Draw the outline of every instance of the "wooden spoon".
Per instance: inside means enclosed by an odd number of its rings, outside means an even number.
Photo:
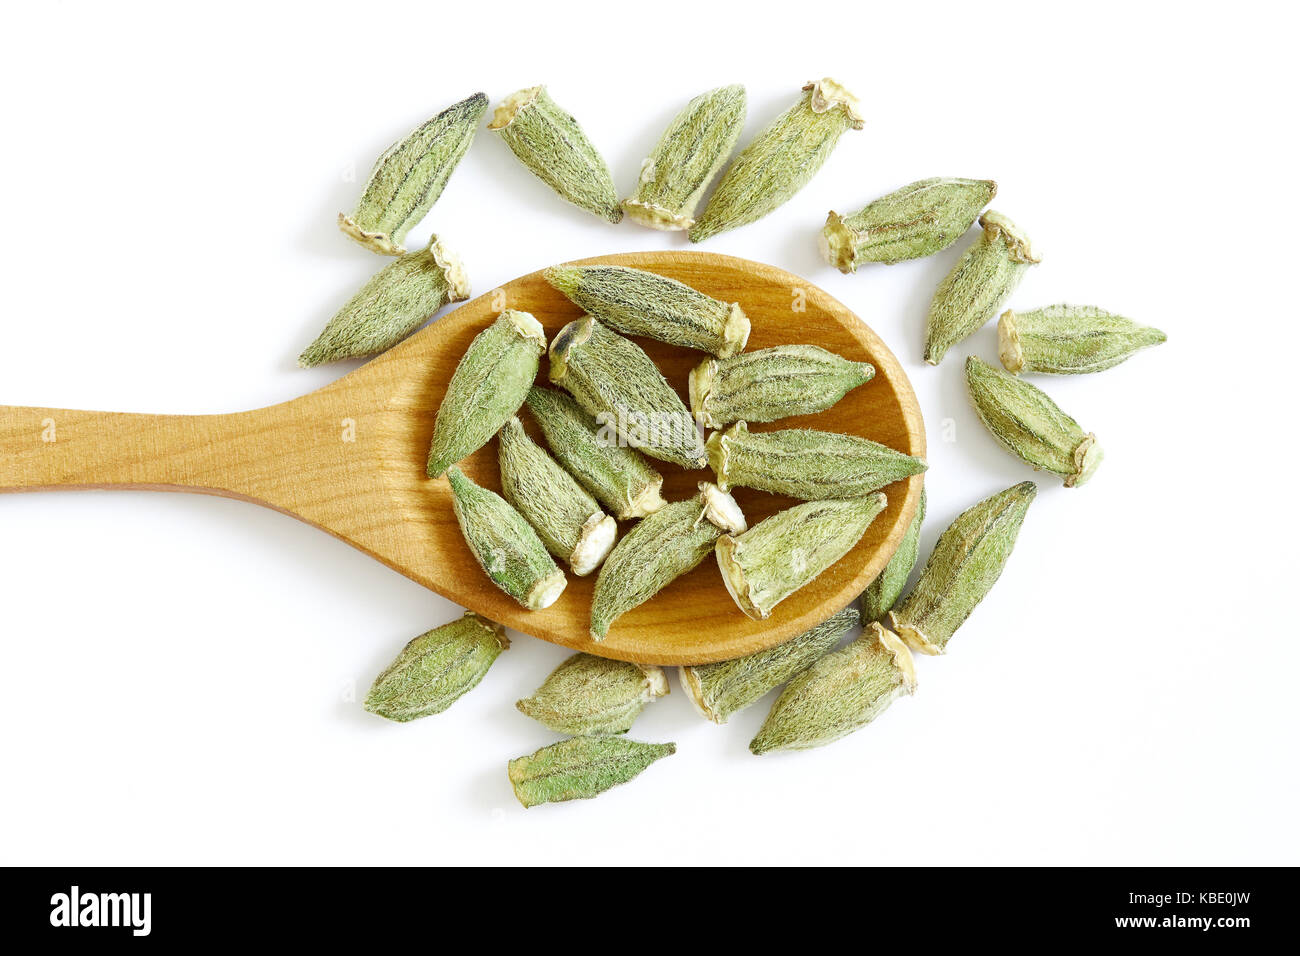
[[[582,311],[549,286],[537,271],[467,303],[391,350],[320,390],[283,404],[230,415],[162,416],[0,406],[0,491],[121,488],[195,492],[242,499],[284,512],[330,533],[434,591],[511,628],[565,646],[618,659],[665,665],[721,661],[769,647],[806,630],[854,600],[892,556],[919,501],[921,475],[885,488],[890,503],[849,555],[777,607],[768,621],[751,621],[733,604],[712,558],[618,621],[599,645],[587,637],[594,576],[573,578],[557,603],[542,611],[526,611],[490,583],[466,546],[454,518],[446,479],[428,480],[424,467],[434,419],[447,384],[471,339],[507,307],[532,312],[551,336]],[[721,300],[740,302],[753,323],[749,350],[787,343],[814,343],[853,360],[871,361],[877,375],[826,412],[753,428],[812,427],[864,436],[919,457],[925,454],[924,428],[912,388],[893,354],[861,320],[829,295],[794,274],[742,259],[701,252],[651,252],[590,258],[583,263],[634,266],[672,277]],[[688,372],[704,354],[640,339],[665,376],[685,395]],[[652,462],[664,474],[667,500],[684,499],[713,474]],[[751,525],[794,502],[739,488],[734,493]],[[499,491],[495,441],[461,463],[469,477]],[[538,380],[546,382],[545,358]]]

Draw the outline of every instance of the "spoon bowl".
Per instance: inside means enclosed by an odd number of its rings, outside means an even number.
[[[239,498],[273,508],[320,528],[449,599],[509,627],[576,650],[647,664],[680,665],[726,660],[775,645],[810,628],[857,598],[893,555],[919,502],[922,475],[887,487],[888,505],[850,554],[781,604],[767,621],[751,621],[734,605],[712,557],[615,622],[606,640],[596,644],[587,634],[594,575],[573,577],[557,602],[541,611],[526,611],[492,584],[476,563],[455,522],[446,478],[427,479],[425,463],[434,420],[447,385],[470,341],[506,307],[531,312],[550,337],[583,312],[535,272],[468,302],[377,358],[318,391],[279,405],[227,415],[163,416],[0,406],[0,492],[82,488],[120,488],[183,491]],[[711,253],[670,251],[603,256],[578,263],[633,266],[676,279],[720,300],[740,303],[753,324],[748,350],[793,343],[813,343],[852,360],[872,362],[877,375],[825,412],[751,427],[756,431],[800,426],[860,435],[917,457],[926,454],[923,421],[910,384],[893,354],[855,314],[813,284],[778,268]],[[707,355],[649,340],[637,339],[685,401],[688,373]],[[670,501],[686,498],[714,475],[651,460],[664,477],[663,496]],[[460,463],[467,476],[486,487],[501,490],[494,441]],[[795,501],[742,488],[733,491],[751,526]],[[524,410],[519,417],[542,446],[546,446]],[[543,358],[538,382],[546,383],[547,361]]]

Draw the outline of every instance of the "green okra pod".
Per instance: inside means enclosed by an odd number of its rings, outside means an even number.
[[[900,596],[915,565],[919,550],[919,533],[924,520],[926,508],[926,494],[923,488],[917,509],[897,549],[883,570],[861,595],[862,619],[868,622],[881,619],[893,606]]]
[[[805,85],[800,100],[754,138],[727,170],[702,215],[689,231],[690,241],[699,242],[721,232],[754,222],[785,203],[811,179],[829,157],[844,131],[864,127],[857,99],[842,86],[829,77]]]
[[[519,711],[557,732],[575,735],[602,735],[626,733],[646,704],[669,693],[668,684],[662,668],[608,659],[584,653],[577,653],[568,658],[555,669],[532,695],[516,702]]]
[[[723,532],[740,533],[746,529],[745,519],[734,499],[711,484],[701,483],[699,495],[687,500],[671,503],[641,521],[624,535],[607,558],[596,581],[591,610],[591,637],[597,641],[603,640],[617,618],[648,600],[677,578],[698,566],[708,555]]]
[[[380,254],[400,255],[406,252],[402,244],[408,231],[422,219],[440,196],[450,176],[471,144],[488,102],[484,93],[476,93],[435,116],[393,145],[380,156],[368,179],[357,207],[351,216],[340,213],[338,219],[339,228],[352,239]]]
[[[1005,311],[998,323],[999,355],[1002,363],[1009,372],[1016,373],[1023,371],[1053,374],[1078,374],[1098,372],[1120,364],[1139,350],[1166,342],[1166,333],[1094,307],[1060,304],[1028,312]]]
[[[455,517],[471,552],[493,583],[528,610],[547,608],[557,600],[567,583],[564,573],[559,569],[534,529],[504,498],[474,483],[454,464],[447,471]]]
[[[568,563],[576,575],[583,576],[597,568],[613,546],[617,533],[616,522],[601,509],[597,501],[545,451],[529,438],[517,417],[512,417],[498,434],[498,456],[504,498],[528,520],[550,552]]]
[[[814,345],[792,344],[758,350],[720,359],[707,359],[690,372],[688,385],[691,409],[700,428],[717,428],[742,419],[749,422],[767,422],[786,417],[816,413],[832,407],[851,390],[873,379],[876,370],[870,363],[852,361]]]
[[[457,620],[429,631],[408,643],[394,661],[375,680],[364,702],[365,710],[394,721],[408,721],[441,712],[478,684],[499,654],[510,646],[503,627],[469,611]]]
[[[1027,481],[990,496],[961,514],[941,535],[917,583],[898,606],[888,613],[890,624],[913,650],[928,654],[941,654],[955,632],[996,583],[1011,553],[1027,511],[1036,494],[1036,484]]]
[[[541,748],[533,754],[508,761],[508,775],[518,801],[526,808],[545,803],[592,798],[613,787],[630,781],[659,759],[676,753],[675,744],[648,744],[618,736],[577,736]]]
[[[488,129],[499,132],[515,156],[533,173],[567,201],[611,223],[618,223],[623,214],[612,177],[604,160],[573,117],[553,102],[543,86],[536,86],[515,92],[497,108]]]
[[[597,422],[612,429],[618,438],[648,455],[690,469],[703,468],[708,462],[703,443],[689,411],[647,354],[633,342],[613,332],[589,316],[566,325],[552,340],[550,348],[550,380],[566,389]]]
[[[856,545],[870,524],[886,506],[886,495],[877,493],[863,498],[806,502],[773,515],[740,535],[724,534],[716,542],[715,551],[725,584],[739,607],[750,619],[766,619],[778,603],[810,582],[843,557]]]
[[[733,355],[744,348],[750,332],[750,322],[738,304],[721,302],[675,280],[642,270],[616,266],[558,266],[546,270],[545,277],[551,285],[608,327],[628,335],[638,335],[723,356]]]
[[[860,622],[860,614],[856,605],[850,605],[807,631],[778,645],[731,661],[680,668],[681,683],[688,697],[699,713],[707,719],[719,724],[725,723],[731,715],[751,705],[773,689],[787,682],[834,648],[846,632]]]
[[[1066,487],[1080,486],[1089,480],[1103,459],[1103,452],[1093,433],[1087,433],[1044,392],[1031,384],[970,355],[965,366],[968,390],[977,414],[993,436],[1002,446],[1035,468],[1050,471],[1062,477]]]
[[[732,85],[711,90],[692,99],[672,121],[649,156],[643,162],[634,195],[623,202],[623,209],[632,220],[651,228],[668,231],[687,230],[693,225],[695,209],[704,191],[730,155],[744,123],[746,112],[746,97],[743,85]]]
[[[1019,283],[1030,266],[1040,261],[1027,236],[1008,218],[996,211],[987,211],[978,220],[984,231],[964,253],[941,283],[932,300],[927,318],[924,361],[937,366],[948,350],[989,321]]]
[[[853,273],[864,261],[890,264],[931,255],[949,246],[968,230],[982,210],[996,194],[996,182],[951,178],[933,178],[915,182],[874,201],[855,214],[843,218],[832,210],[821,235],[821,249],[826,261],[846,274]]]
[[[748,487],[811,501],[865,496],[886,486],[925,471],[928,466],[924,460],[857,436],[806,429],[791,429],[751,433],[743,420],[723,432],[712,432],[705,446],[719,486],[724,492],[734,487]]]
[[[866,627],[861,637],[822,658],[790,682],[777,700],[764,723],[750,745],[750,751],[757,756],[774,750],[809,749],[831,743],[866,726],[900,696],[914,693],[916,685],[914,663],[907,647],[897,636],[873,622]]]
[[[521,406],[537,375],[540,356],[547,346],[543,327],[530,313],[507,309],[487,328],[473,339],[452,376],[437,414],[427,465],[428,477],[439,477],[452,464],[462,460],[488,442]]]
[[[371,278],[331,319],[315,341],[302,352],[298,363],[304,368],[348,358],[370,355],[385,351],[403,340],[446,304],[467,299],[471,291],[468,277],[459,259],[434,236],[425,249],[401,255]]]
[[[543,433],[555,457],[571,475],[621,520],[643,517],[665,506],[660,491],[663,479],[635,449],[620,444],[566,393],[551,389],[533,387],[524,400]]]

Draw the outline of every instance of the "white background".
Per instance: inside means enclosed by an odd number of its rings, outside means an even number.
[[[957,512],[1031,473],[993,444],[968,407],[959,364],[969,351],[996,359],[991,325],[933,370],[919,362],[922,321],[932,290],[961,251],[844,277],[819,261],[814,241],[828,208],[846,212],[907,182],[936,174],[997,179],[997,207],[1025,227],[1044,256],[1011,300],[1022,309],[1063,301],[1095,303],[1165,329],[1170,342],[1102,375],[1038,381],[1103,442],[1107,459],[1090,486],[1070,491],[1046,475],[1005,575],[941,658],[919,660],[920,690],[856,736],[820,751],[753,758],[746,749],[768,702],[717,728],[697,718],[678,688],[639,719],[633,737],[678,742],[679,754],[598,800],[521,810],[506,783],[505,761],[555,739],[512,707],[565,656],[559,648],[520,636],[479,687],[444,715],[402,726],[367,715],[355,698],[409,638],[456,615],[451,604],[316,530],[241,502],[196,496],[101,492],[0,496],[0,859],[13,864],[185,863],[1297,863],[1295,489],[1296,235],[1294,26],[1251,4],[1198,6],[982,4],[809,7],[693,3],[471,4],[222,5],[207,16],[162,6],[125,13],[90,4],[27,5],[4,16],[0,403],[205,414],[277,403],[318,387],[355,365],[298,371],[293,359],[355,288],[383,263],[336,232],[375,155],[418,122],[480,88],[493,99],[543,81],[604,152],[624,193],[665,124],[688,98],[716,84],[745,82],[751,104],[743,142],[790,103],[804,80],[831,74],[862,97],[867,118],[802,194],[767,219],[703,245],[796,271],[846,303],[891,344],[914,382],[930,430],[930,514],[922,555]],[[681,237],[602,223],[553,197],[492,134],[481,133],[412,244],[435,229],[463,254],[477,292],[550,263],[609,252],[684,246]]]

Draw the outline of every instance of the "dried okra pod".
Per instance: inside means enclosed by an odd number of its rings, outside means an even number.
[[[660,492],[663,480],[640,453],[609,438],[602,427],[568,394],[551,389],[532,387],[525,400],[557,460],[573,476],[620,520],[643,517],[662,508],[665,503]]]
[[[1166,342],[1166,335],[1158,329],[1139,325],[1131,320],[1091,306],[1075,306],[1062,304],[1022,313],[1005,310],[998,323],[999,355],[1004,368],[1013,373],[1024,371],[1054,374],[1077,374],[1097,372],[1120,364],[1141,349]]]
[[[568,563],[576,575],[583,576],[597,568],[613,546],[617,533],[616,522],[601,509],[597,501],[545,451],[528,438],[518,417],[512,417],[498,434],[498,453],[503,495],[532,525],[550,552]]]
[[[461,460],[487,443],[521,406],[537,375],[540,356],[547,346],[543,327],[530,313],[506,309],[492,324],[473,339],[452,376],[437,414],[427,465],[428,477],[438,477],[452,464]]]
[[[599,641],[605,638],[613,621],[651,598],[675,579],[698,566],[708,555],[724,531],[739,535],[746,527],[745,519],[734,499],[711,484],[701,483],[700,494],[688,500],[671,503],[641,521],[625,534],[607,558],[597,578],[592,600],[590,633],[593,639]]]
[[[851,605],[811,629],[776,646],[731,661],[680,668],[681,683],[687,695],[699,713],[707,719],[719,724],[725,723],[731,715],[751,705],[773,689],[787,682],[835,647],[843,635],[860,622],[860,613],[856,605]]]
[[[552,286],[607,326],[625,334],[643,336],[725,357],[741,351],[747,342],[751,324],[739,304],[721,302],[675,280],[642,270],[615,266],[558,266],[546,270],[545,277]]]
[[[1027,269],[1040,261],[1026,236],[1008,218],[990,210],[978,219],[984,231],[965,252],[939,286],[932,300],[927,319],[924,361],[937,366],[948,349],[977,330],[996,314],[998,309],[1019,283]]]
[[[832,407],[852,389],[871,380],[875,373],[874,366],[865,362],[854,362],[814,345],[793,344],[768,348],[720,359],[708,359],[691,371],[689,378],[689,400],[697,423],[703,428],[718,428],[736,421],[767,422],[786,417],[816,413]]]
[[[468,277],[459,259],[434,236],[424,250],[403,254],[373,276],[331,319],[315,341],[304,350],[298,361],[305,368],[342,359],[376,354],[392,347],[412,333],[444,305],[469,298],[470,288]]]
[[[980,212],[996,194],[996,182],[953,178],[931,178],[912,183],[872,202],[855,214],[844,218],[833,211],[829,213],[820,241],[821,250],[827,262],[846,274],[854,273],[863,261],[890,264],[931,255],[949,246],[968,230]]]
[[[1036,494],[1036,484],[1026,481],[987,498],[961,514],[941,535],[917,583],[898,606],[888,613],[890,624],[913,650],[929,654],[941,654],[952,636],[997,581],[1013,548],[1026,513]]]
[[[913,660],[907,647],[899,638],[876,623],[870,623],[860,637],[843,648],[828,654],[792,680],[776,701],[764,723],[750,745],[751,752],[758,755],[774,750],[808,749],[831,743],[866,726],[900,696],[914,693],[916,682]]]
[[[1082,486],[1090,478],[1103,459],[1103,452],[1093,433],[1087,433],[1048,396],[1035,386],[970,355],[966,364],[967,385],[972,402],[980,418],[994,438],[1008,450],[1035,468],[1050,471],[1062,477],[1066,487]]]
[[[923,488],[917,509],[897,549],[883,570],[861,595],[862,620],[869,622],[881,619],[893,606],[900,596],[915,565],[919,550],[919,533],[924,520],[926,508],[926,494]]]
[[[810,501],[860,497],[927,470],[927,462],[861,437],[808,429],[789,429],[751,434],[743,420],[723,432],[712,432],[705,446],[720,489],[727,491],[734,487],[747,487]]]
[[[729,167],[712,196],[703,214],[689,230],[691,242],[699,242],[721,232],[754,222],[785,203],[815,175],[834,149],[841,135],[849,128],[861,129],[864,125],[856,97],[831,78],[825,78],[805,85],[800,101],[758,134]]]
[[[886,505],[886,495],[877,493],[861,498],[807,502],[782,511],[760,522],[748,531],[738,536],[724,534],[717,541],[715,551],[725,584],[739,607],[750,618],[760,620],[769,617],[775,605],[810,582],[843,557],[856,545],[870,524]]]
[[[519,711],[557,732],[572,735],[605,735],[626,733],[646,704],[669,693],[668,684],[662,668],[608,659],[584,653],[576,653],[560,664],[531,696],[517,701],[516,706]]]
[[[530,170],[565,200],[611,223],[618,223],[623,216],[613,179],[605,162],[573,117],[553,102],[542,85],[515,92],[497,107],[488,129],[498,131],[516,157]]]
[[[577,736],[543,747],[531,755],[512,759],[508,764],[508,775],[517,799],[526,809],[544,803],[592,798],[613,787],[630,781],[657,760],[675,753],[675,744],[648,744],[617,736]]]
[[[553,338],[550,348],[550,380],[566,389],[587,412],[616,433],[619,439],[649,455],[689,469],[703,468],[708,461],[702,440],[688,409],[640,346],[608,329],[589,316],[568,324]]]
[[[449,177],[471,144],[488,102],[485,94],[477,93],[443,111],[388,148],[376,162],[354,213],[350,216],[339,213],[339,228],[348,236],[375,252],[388,255],[401,255],[406,251],[402,244],[408,231],[422,219],[441,194]]]
[[[687,230],[693,225],[695,209],[706,187],[727,160],[743,126],[746,113],[746,91],[742,85],[730,85],[709,91],[692,99],[672,121],[649,156],[643,161],[634,195],[621,204],[628,217],[644,226],[665,231]]]
[[[501,651],[510,647],[503,627],[472,612],[466,612],[460,619],[429,631],[409,642],[394,661],[375,680],[364,702],[367,711],[394,721],[407,721],[441,712],[478,684]]]
[[[446,471],[452,494],[453,511],[466,542],[480,565],[493,583],[528,610],[547,608],[557,600],[567,583],[564,573],[558,568],[538,535],[518,511],[500,496],[479,486],[465,476],[458,466],[453,465]]]

